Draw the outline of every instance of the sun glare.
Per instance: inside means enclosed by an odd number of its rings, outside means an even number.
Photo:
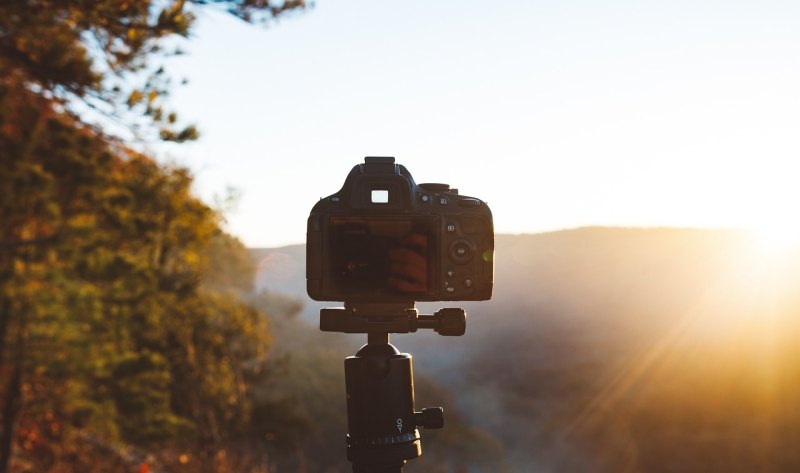
[[[779,253],[787,251],[800,249],[800,222],[791,220],[787,216],[787,221],[776,224],[761,225],[754,229],[754,231],[763,250],[772,253]]]

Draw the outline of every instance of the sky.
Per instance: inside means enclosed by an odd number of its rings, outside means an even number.
[[[189,145],[159,145],[160,158],[190,167],[196,175],[196,193],[210,202],[231,187],[239,191],[238,205],[227,213],[227,229],[251,247],[273,247],[304,242],[307,215],[316,201],[339,190],[349,170],[366,156],[393,156],[411,172],[417,182],[445,182],[490,204],[497,233],[530,233],[592,225],[619,226],[745,227],[800,236],[800,132],[800,1],[554,1],[459,1],[319,0],[314,7],[266,27],[250,26],[222,13],[201,11],[185,56],[170,60],[166,67],[177,78],[188,77],[189,83],[174,90],[170,104],[200,129],[202,139]]]

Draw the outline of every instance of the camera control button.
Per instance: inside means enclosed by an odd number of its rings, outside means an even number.
[[[456,231],[456,225],[454,224],[447,224],[447,225],[446,229],[448,233],[452,233]]]
[[[461,239],[463,240],[456,240],[450,245],[449,252],[450,259],[457,264],[466,264],[471,260],[475,250],[474,246],[471,242]]]
[[[448,270],[446,273],[447,277],[449,278],[453,278],[455,275],[455,271],[453,270]]]
[[[439,204],[443,206],[449,205],[448,204],[448,199],[445,197],[440,196],[439,199]]]
[[[464,280],[464,286],[468,288],[471,288],[473,285],[473,280],[468,278]]]
[[[423,203],[429,203],[431,199],[430,195],[426,194],[422,193],[424,194],[420,194],[420,201]]]
[[[449,294],[451,294],[455,292],[455,288],[451,286],[449,286],[446,288],[446,292]]]

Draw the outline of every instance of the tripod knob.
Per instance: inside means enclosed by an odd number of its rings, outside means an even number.
[[[443,409],[440,407],[435,407],[433,408],[423,408],[421,412],[415,412],[415,420],[418,427],[422,427],[428,429],[438,429],[444,427],[444,422]]]
[[[434,315],[436,321],[434,329],[436,332],[443,336],[459,336],[464,335],[466,327],[466,313],[463,309],[457,308],[443,308],[436,312]]]

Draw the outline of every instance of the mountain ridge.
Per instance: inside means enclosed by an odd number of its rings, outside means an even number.
[[[608,471],[798,471],[800,456],[791,446],[791,437],[776,432],[800,432],[800,414],[791,401],[800,397],[800,294],[795,287],[800,278],[800,251],[769,259],[752,234],[741,229],[584,227],[545,233],[496,236],[494,296],[491,301],[417,304],[423,314],[442,306],[462,306],[468,311],[467,331],[463,337],[440,337],[432,333],[392,335],[392,344],[414,354],[415,371],[433,379],[451,392],[456,406],[470,423],[499,439],[516,471]],[[302,317],[313,327],[320,307],[339,303],[310,301],[305,294],[303,244],[252,251],[259,262],[259,288],[278,292],[285,288],[303,303]],[[753,438],[772,439],[762,450],[780,462],[774,467],[750,446]],[[365,336],[347,335],[350,344],[363,344]],[[737,464],[726,461],[737,454]]]

